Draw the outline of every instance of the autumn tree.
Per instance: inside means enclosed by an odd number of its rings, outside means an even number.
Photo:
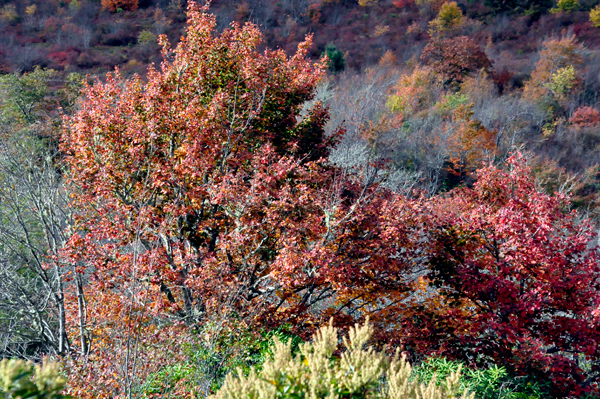
[[[471,73],[481,70],[490,70],[492,63],[477,43],[471,38],[467,36],[460,36],[455,38],[442,38],[436,37],[432,38],[425,48],[421,57],[425,61],[430,65],[438,76],[441,82],[446,86],[455,86],[463,82],[464,78]]]
[[[600,5],[599,5],[589,11],[589,19],[590,21],[594,27],[600,27]]]
[[[412,327],[419,338],[412,344],[444,355],[460,357],[481,364],[491,361],[507,367],[518,375],[534,376],[539,381],[550,381],[552,396],[565,397],[597,389],[600,352],[597,342],[600,338],[598,312],[599,256],[594,228],[586,221],[581,221],[576,213],[568,210],[568,198],[559,194],[552,196],[538,191],[531,172],[520,155],[509,158],[507,171],[490,166],[482,169],[473,188],[459,188],[449,195],[434,200],[427,221],[432,242],[431,273],[425,278],[430,284],[429,299],[415,306],[415,315],[406,324]]]
[[[433,103],[436,83],[433,71],[428,67],[417,67],[410,74],[402,75],[394,87],[393,92],[387,100],[387,105],[392,112],[397,112],[405,115],[410,115],[426,109]]]
[[[463,15],[461,10],[458,6],[456,2],[450,2],[448,3],[444,3],[440,9],[439,13],[437,18],[430,22],[431,29],[435,32],[441,32],[445,31],[450,30],[459,26],[463,23]]]
[[[107,9],[112,12],[115,12],[120,9],[127,11],[135,11],[138,7],[139,0],[101,0],[102,7]]]
[[[92,274],[88,289],[112,299],[88,304],[88,313],[96,315],[94,335],[105,335],[111,326],[123,324],[123,309],[139,310],[144,327],[149,329],[148,314],[181,320],[191,326],[216,314],[269,325],[291,320],[299,331],[310,331],[311,320],[337,315],[340,322],[360,316],[358,309],[378,304],[384,291],[396,300],[408,294],[409,279],[402,278],[410,246],[399,252],[399,242],[407,239],[403,227],[390,236],[385,207],[392,193],[377,187],[377,166],[368,164],[356,179],[325,160],[339,134],[323,135],[328,113],[318,101],[305,109],[326,66],[305,59],[312,40],[300,44],[297,54],[289,59],[282,50],[257,52],[262,37],[255,25],[233,26],[215,35],[216,19],[191,3],[187,35],[172,52],[162,37],[166,60],[159,70],[149,69],[147,83],[138,76],[127,81],[116,72],[85,90],[86,98],[80,111],[71,119],[62,141],[80,224],[70,246],[73,261]],[[311,312],[317,304],[322,304],[320,312]]]
[[[577,69],[582,63],[582,48],[574,36],[569,36],[558,39],[550,39],[545,41],[539,53],[540,57],[533,72],[531,74],[531,79],[527,81],[523,90],[523,96],[526,100],[542,104],[547,107],[554,107],[564,103],[567,97],[571,93],[577,82],[578,76]]]
[[[496,144],[496,132],[486,129],[480,121],[476,120],[473,116],[473,104],[460,104],[453,110],[452,117],[452,123],[449,127],[452,131],[448,144],[448,158],[451,172],[462,176],[470,173],[481,167],[485,162],[489,162],[494,160],[497,151]]]

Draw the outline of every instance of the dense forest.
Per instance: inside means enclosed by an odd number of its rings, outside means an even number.
[[[0,359],[0,398],[508,398],[600,398],[600,5],[599,0],[215,0],[206,3],[178,0],[21,0],[0,2]]]

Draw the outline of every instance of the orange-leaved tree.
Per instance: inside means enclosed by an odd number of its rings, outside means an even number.
[[[133,11],[137,9],[139,4],[139,0],[101,0],[102,7],[107,9],[112,12],[118,11],[119,9],[127,11]]]
[[[188,324],[201,323],[213,314],[267,324],[293,320],[298,328],[338,313],[340,322],[360,315],[355,309],[377,309],[385,292],[397,300],[409,294],[408,281],[404,276],[409,245],[401,252],[399,242],[407,240],[408,222],[390,236],[384,211],[391,194],[377,186],[377,168],[370,165],[355,179],[325,160],[338,135],[325,136],[324,127],[329,115],[319,102],[307,107],[326,68],[324,62],[313,63],[306,58],[312,40],[308,38],[291,59],[282,50],[257,52],[262,36],[254,24],[234,25],[217,35],[215,18],[191,2],[187,35],[172,52],[163,36],[165,61],[160,70],[150,69],[146,81],[137,76],[127,81],[116,72],[108,75],[106,82],[87,87],[81,110],[69,121],[62,142],[69,170],[69,182],[80,217],[79,232],[72,240],[72,255],[91,275],[88,289],[111,293],[112,308],[94,314],[122,318],[122,308],[175,317]],[[151,324],[147,314],[138,316],[144,326]],[[94,334],[111,337],[105,327]]]

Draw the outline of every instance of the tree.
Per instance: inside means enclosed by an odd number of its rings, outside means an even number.
[[[552,103],[554,100],[564,104],[566,94],[570,92],[574,85],[577,77],[576,68],[582,64],[582,49],[581,45],[577,43],[576,38],[572,36],[568,36],[560,39],[550,39],[545,41],[540,52],[540,58],[534,70],[531,74],[531,79],[526,82],[523,91],[523,97],[527,100],[544,104]]]
[[[454,131],[448,142],[448,157],[450,165],[450,172],[462,176],[470,173],[481,167],[487,162],[493,161],[497,153],[496,142],[496,132],[486,129],[481,122],[473,118],[473,104],[459,104],[453,111],[452,117],[453,121],[452,126],[448,127]]]
[[[551,196],[538,191],[530,171],[520,155],[509,158],[507,172],[490,166],[479,171],[479,177],[473,188],[459,188],[447,197],[441,197],[433,201],[428,225],[432,242],[431,273],[425,278],[430,284],[429,299],[431,305],[416,304],[414,317],[406,322],[420,338],[412,342],[414,346],[465,359],[480,365],[492,360],[519,375],[533,376],[540,381],[551,381],[551,395],[563,397],[597,390],[600,350],[597,343],[600,338],[598,313],[600,260],[593,227],[568,210],[568,198],[559,194]]]
[[[166,60],[158,71],[150,68],[146,84],[139,76],[127,81],[116,72],[84,90],[86,97],[80,111],[70,120],[62,142],[69,171],[69,182],[81,220],[70,246],[74,264],[82,264],[92,276],[89,289],[110,295],[112,304],[100,303],[107,325],[128,307],[144,310],[143,318],[175,318],[191,325],[216,315],[269,325],[292,321],[297,329],[309,331],[313,322],[339,313],[341,322],[361,315],[357,310],[379,302],[384,291],[396,300],[410,293],[402,276],[409,245],[399,253],[399,242],[407,238],[402,227],[391,237],[384,212],[392,193],[377,187],[377,168],[368,164],[359,180],[325,161],[338,135],[324,136],[324,127],[328,116],[320,102],[304,110],[326,68],[322,62],[315,64],[306,59],[311,38],[300,45],[298,53],[289,59],[282,50],[257,52],[262,35],[254,25],[235,25],[216,36],[216,19],[191,3],[186,37],[172,53],[162,37]],[[310,312],[320,303],[321,312]]]
[[[569,120],[570,123],[575,126],[581,128],[591,127],[596,126],[600,124],[600,113],[597,109],[587,106],[576,109],[573,114]]]
[[[531,15],[538,15],[552,7],[552,0],[485,0],[485,5],[491,8],[495,13],[508,12],[525,12]]]
[[[0,78],[0,90],[2,97],[0,104],[0,122],[4,131],[0,148],[0,247],[0,334],[3,342],[0,355],[37,359],[44,354],[65,354],[70,348],[66,322],[66,294],[73,286],[66,276],[74,271],[71,265],[62,263],[60,253],[68,239],[72,215],[68,206],[69,199],[62,183],[61,172],[57,162],[56,128],[61,124],[60,106],[66,114],[73,110],[81,77],[73,73],[63,80],[56,71],[38,69],[30,73],[5,75]],[[62,90],[52,86],[58,83],[64,84]]]
[[[440,38],[436,37],[432,38],[423,51],[421,58],[431,66],[443,84],[447,86],[456,86],[460,84],[468,74],[481,70],[489,71],[492,65],[485,53],[474,40],[467,36],[461,36],[454,38]]]
[[[599,5],[591,10],[590,9],[589,17],[590,21],[594,27],[600,27],[600,5]]]
[[[402,75],[394,87],[394,92],[389,98],[386,104],[392,112],[396,112],[408,115],[414,114],[431,106],[434,97],[433,92],[436,84],[433,72],[430,67],[419,67],[417,66],[410,75]]]
[[[60,370],[57,364],[48,362],[44,358],[43,364],[35,366],[22,360],[12,359],[3,359],[0,363],[0,392],[3,398],[10,399],[17,398],[46,399],[66,399],[70,397],[62,394],[66,381],[60,374]]]
[[[343,71],[345,68],[345,64],[344,55],[342,51],[338,49],[333,43],[329,43],[326,47],[324,52],[321,56],[327,56],[328,62],[327,61],[328,68],[331,72],[336,73]]]
[[[127,11],[135,11],[138,7],[139,0],[101,0],[102,7],[107,9],[112,12],[118,11],[119,9]]]
[[[552,8],[550,11],[553,13],[561,12],[568,13],[575,11],[577,11],[580,7],[578,0],[558,0],[556,8]]]
[[[463,15],[461,10],[458,6],[456,2],[450,2],[448,3],[444,3],[440,9],[439,13],[437,18],[430,22],[430,25],[433,30],[443,32],[459,26],[463,23]]]

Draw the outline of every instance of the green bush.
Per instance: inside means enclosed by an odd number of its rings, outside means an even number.
[[[291,343],[292,350],[296,350],[301,342],[300,338],[290,333],[291,326],[285,325],[271,331],[264,331],[258,334],[241,327],[224,329],[216,325],[208,324],[195,334],[193,339],[184,344],[185,361],[177,364],[165,367],[150,376],[140,388],[140,393],[147,396],[158,395],[165,398],[178,397],[177,391],[185,387],[188,391],[192,391],[202,397],[210,392],[218,390],[224,382],[226,375],[239,369],[247,376],[252,367],[260,370],[264,361],[272,357],[275,340]]]
[[[327,55],[328,61],[328,68],[331,72],[336,73],[343,71],[345,68],[345,60],[344,55],[341,51],[336,48],[336,46],[331,43],[325,47],[325,52],[321,56]]]
[[[299,346],[299,353],[293,354],[291,340],[285,343],[276,338],[273,357],[265,361],[260,372],[253,367],[247,376],[240,368],[237,375],[229,374],[222,388],[212,398],[216,399],[257,398],[265,399],[274,398],[381,398],[397,399],[422,398],[454,398],[458,396],[460,376],[460,367],[449,375],[439,387],[433,380],[426,386],[417,379],[412,377],[411,367],[403,356],[397,355],[390,359],[385,353],[376,351],[371,347],[366,346],[373,333],[372,327],[367,323],[363,326],[356,325],[343,340],[345,350],[338,357],[338,331],[331,324],[326,327],[322,327],[313,338],[313,343],[304,343]],[[464,389],[461,398],[474,398]]]
[[[44,361],[42,365],[37,365],[18,359],[3,359],[0,363],[0,398],[7,399],[62,399],[70,397],[62,394],[67,381],[59,374],[59,367],[55,364]]]
[[[503,367],[499,367],[495,365],[489,368],[479,370],[465,367],[462,362],[433,357],[428,359],[418,366],[413,369],[413,376],[424,383],[430,383],[434,377],[437,384],[441,384],[448,376],[462,369],[461,377],[458,383],[459,387],[457,392],[462,393],[468,391],[474,393],[477,399],[523,399],[527,398],[532,399],[541,398],[545,391],[543,385],[525,378],[511,376],[509,372]]]

